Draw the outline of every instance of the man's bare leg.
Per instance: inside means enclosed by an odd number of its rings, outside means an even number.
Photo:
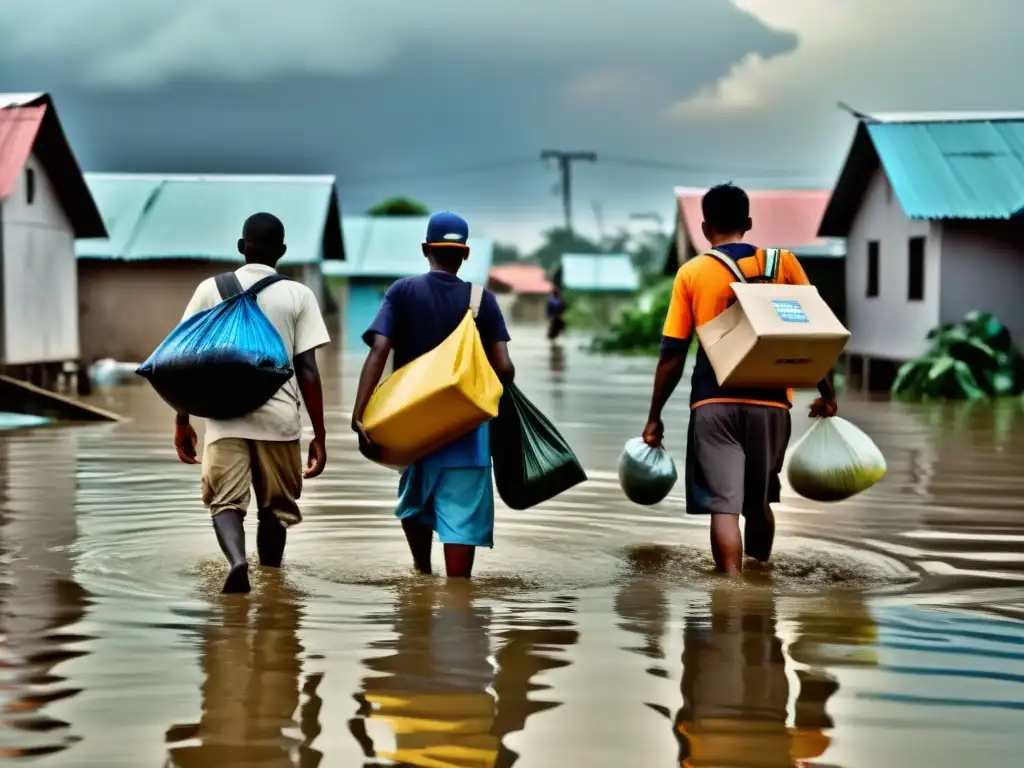
[[[452,578],[471,578],[475,555],[475,546],[456,544],[444,544],[444,551],[447,577]]]
[[[739,516],[731,514],[713,514],[711,521],[711,544],[713,557],[718,571],[732,576],[739,575],[742,569],[743,544],[739,524]]]
[[[775,519],[770,506],[766,506],[763,516],[747,517],[745,523],[745,541],[744,546],[745,554],[763,564],[767,563],[771,557],[775,534]]]
[[[434,530],[418,515],[401,519],[402,526],[414,561],[414,566],[418,572],[424,575],[432,574],[431,554]]]

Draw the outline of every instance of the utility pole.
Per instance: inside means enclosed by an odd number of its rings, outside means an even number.
[[[579,151],[545,150],[541,154],[541,161],[554,160],[558,161],[561,178],[561,188],[565,220],[565,228],[571,235],[572,231],[572,209],[571,186],[572,163],[578,161],[597,162],[597,152]]]

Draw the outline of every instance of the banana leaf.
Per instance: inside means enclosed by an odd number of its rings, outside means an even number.
[[[553,498],[587,479],[585,472],[569,445],[547,418],[525,397],[515,384],[508,384],[499,404],[498,416],[490,423],[490,444],[496,488],[501,499],[512,509],[521,510],[535,506]]]
[[[974,310],[966,314],[963,323],[967,328],[968,334],[971,338],[975,339],[1000,352],[1010,352],[1015,350],[1008,328],[991,313]]]
[[[1013,344],[1009,330],[990,312],[972,311],[960,322],[940,325],[927,334],[928,349],[925,355],[903,365],[897,373],[891,389],[893,395],[902,399],[915,400],[943,399],[948,400],[971,400],[1024,394],[1024,359]]]

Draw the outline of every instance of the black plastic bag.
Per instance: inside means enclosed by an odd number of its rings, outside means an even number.
[[[514,384],[508,384],[500,401],[498,416],[490,422],[490,444],[496,486],[500,497],[511,509],[521,510],[530,508],[553,498],[587,479],[585,472],[568,444],[551,423],[523,394]]]
[[[217,276],[217,285],[223,300],[220,304],[191,316],[178,325],[135,372],[149,381],[159,395],[176,410],[193,416],[222,420],[242,417],[265,404],[293,374],[286,347],[279,333],[257,304],[256,296],[261,289],[288,277],[276,274],[262,279],[244,291],[233,272]]]

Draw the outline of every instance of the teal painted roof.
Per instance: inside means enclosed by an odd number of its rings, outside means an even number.
[[[628,254],[564,254],[561,259],[560,273],[560,281],[563,288],[570,291],[593,292],[634,292],[640,289],[640,276]]]
[[[288,251],[281,264],[318,263],[324,256],[325,248],[336,259],[344,256],[335,180],[333,176],[199,176],[131,174],[86,174],[86,180],[102,215],[109,235],[107,239],[77,241],[78,258],[138,260],[192,259],[239,262],[236,245],[244,220],[257,211],[267,211],[279,217],[285,226]]]
[[[922,219],[1006,219],[1024,210],[1024,120],[1005,120],[871,123],[867,129],[895,194],[908,217]]]
[[[421,274],[427,270],[427,264],[421,249],[426,232],[429,217],[377,217],[360,216],[342,218],[342,226],[346,249],[345,262],[329,261],[323,264],[324,276],[393,279]],[[470,256],[459,271],[459,277],[471,283],[486,284],[493,257],[493,240],[471,236],[468,241]]]

